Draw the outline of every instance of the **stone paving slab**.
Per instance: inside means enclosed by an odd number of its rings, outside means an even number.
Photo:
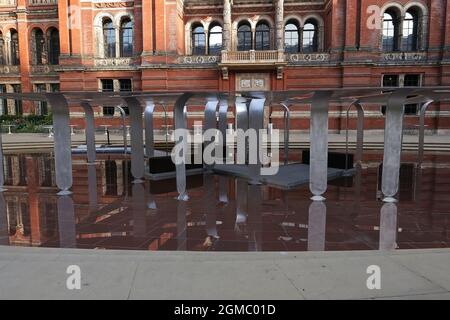
[[[0,246],[0,299],[23,299],[27,298],[46,299],[251,299],[384,299],[450,299],[450,273],[447,269],[450,256],[450,249],[404,250],[391,252],[371,251],[329,252],[244,252],[240,253],[190,252],[162,252],[29,248]],[[77,265],[81,267],[82,290],[68,290],[65,285],[68,276],[65,271],[69,265]],[[381,290],[369,290],[366,285],[367,265],[379,265],[381,269]]]

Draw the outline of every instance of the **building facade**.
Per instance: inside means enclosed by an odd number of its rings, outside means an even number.
[[[298,89],[382,86],[386,87],[413,86],[450,86],[450,1],[446,0],[165,0],[0,0],[0,90],[8,92],[94,91],[217,91],[228,92],[254,90],[261,91],[294,90]],[[427,113],[426,123],[429,130],[445,133],[450,127],[450,106],[443,104],[433,104]],[[44,103],[6,101],[1,101],[1,113],[6,114],[47,114],[51,108]],[[109,124],[120,127],[119,115],[115,106],[97,106],[95,114],[97,124]],[[383,106],[367,106],[365,129],[380,129],[384,127]],[[345,129],[347,106],[333,106],[330,113],[330,130],[337,132]],[[292,114],[292,129],[307,130],[309,126],[307,106],[294,106]],[[408,105],[405,109],[407,126],[412,127],[418,122],[418,105]],[[84,127],[84,110],[78,106],[71,106],[72,123]],[[273,107],[272,120],[276,126],[282,127],[282,111]],[[201,108],[193,108],[189,116],[191,120],[201,118]],[[350,124],[353,128],[355,115],[351,113]]]

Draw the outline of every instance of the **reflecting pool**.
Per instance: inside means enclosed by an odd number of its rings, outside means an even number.
[[[223,251],[283,251],[382,250],[450,247],[450,154],[427,153],[421,169],[416,164],[417,154],[404,152],[402,159],[398,204],[384,204],[380,199],[382,152],[365,152],[364,160],[354,176],[330,181],[325,202],[311,202],[308,185],[293,190],[285,191],[267,186],[251,185],[240,179],[209,174],[188,177],[189,202],[177,201],[175,180],[147,181],[143,184],[132,184],[129,155],[119,154],[100,154],[95,165],[88,165],[84,155],[73,155],[73,196],[58,197],[55,183],[54,164],[51,153],[31,154],[8,154],[4,156],[4,168],[7,191],[0,195],[0,245],[101,249]]]

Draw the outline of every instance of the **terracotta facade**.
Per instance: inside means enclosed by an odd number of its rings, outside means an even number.
[[[0,30],[2,34],[2,63],[0,77],[1,90],[13,91],[12,84],[19,85],[22,92],[31,92],[39,90],[96,91],[104,89],[103,80],[115,80],[112,90],[118,91],[122,88],[120,80],[131,81],[131,90],[162,91],[183,91],[290,90],[307,88],[380,86],[387,83],[391,85],[450,86],[450,0],[400,0],[396,1],[356,0],[296,1],[290,0],[156,0],[107,1],[71,0],[0,0]],[[427,129],[444,134],[450,127],[450,106],[434,103],[427,114]],[[383,129],[384,121],[381,106],[368,106],[366,110],[366,129]],[[330,113],[330,130],[339,132],[344,129],[347,106],[332,106]],[[292,113],[292,129],[307,130],[309,125],[308,108],[304,106],[295,106]],[[111,123],[115,128],[121,126],[117,111],[107,112],[99,105],[95,112],[97,124]],[[44,113],[47,109],[32,103],[23,103],[20,111],[10,102],[6,102],[8,113],[22,112],[26,114]],[[72,123],[84,128],[83,109],[72,106]],[[13,63],[11,43],[15,30],[18,35],[18,48],[20,63]],[[413,107],[406,118],[406,126],[414,126],[419,121]],[[282,126],[282,112],[276,109],[272,115],[275,126]],[[59,33],[58,50],[50,35],[54,27]],[[191,119],[201,118],[201,108],[192,108]],[[56,51],[60,54],[56,65],[51,61]],[[353,127],[355,114],[351,113]]]

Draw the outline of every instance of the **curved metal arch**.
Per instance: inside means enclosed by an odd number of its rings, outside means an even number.
[[[289,156],[289,152],[290,132],[290,109],[285,102],[279,104],[284,108],[284,164],[286,165],[288,164]]]
[[[420,109],[419,120],[419,131],[418,152],[418,167],[420,168],[423,162],[424,152],[425,127],[425,117],[426,111],[428,108],[430,104],[434,102],[433,100],[429,100],[423,104]]]
[[[311,112],[310,123],[310,190],[313,195],[312,200],[315,201],[322,201],[325,199],[322,195],[326,192],[328,183],[328,120],[329,102],[332,95],[332,91],[318,91],[313,94],[310,108]]]
[[[150,99],[149,101],[146,101],[146,105],[144,113],[145,131],[145,153],[148,158],[154,157],[154,129],[153,122],[154,118],[153,116],[156,106]],[[161,104],[164,114],[164,120],[166,128],[165,143],[166,141],[166,152],[167,154],[168,142],[168,114],[166,106],[163,104]]]
[[[399,187],[399,182],[400,162],[402,145],[403,129],[404,105],[407,98],[411,93],[409,89],[400,88],[392,93],[388,99],[386,111],[385,123],[384,140],[383,172],[382,175],[382,192],[384,196],[383,202],[394,202],[397,200],[393,197],[397,194]]]
[[[95,130],[94,115],[92,106],[88,102],[84,102],[80,104],[84,109],[86,125],[85,131],[87,151],[87,159],[89,165],[95,163],[96,158],[95,135]]]
[[[359,164],[362,160],[363,147],[364,139],[364,109],[357,99],[349,105],[346,111],[346,160],[345,169],[349,169],[348,163],[349,145],[349,117],[350,109],[355,105],[357,112],[357,130],[356,153],[356,157],[355,162]]]
[[[143,136],[143,131],[142,106],[140,102],[137,98],[133,97],[124,97],[122,98],[129,109],[130,119],[130,124],[133,129],[131,132],[131,172],[135,180],[134,179],[133,183],[142,183],[144,175],[144,159]]]
[[[183,93],[176,101],[174,107],[174,130],[183,129],[183,133],[175,143],[176,147],[181,145],[182,154],[181,155],[182,160],[186,156],[185,151],[186,153],[188,147],[187,140],[187,135],[186,131],[187,123],[187,107],[186,105],[189,99],[193,97],[193,93]],[[175,163],[176,173],[176,177],[177,191],[179,195],[178,200],[186,201],[189,199],[186,188],[186,174],[185,159],[179,163]]]
[[[126,113],[122,106],[118,105],[120,106],[116,106],[116,107],[119,111],[121,115],[122,125],[123,138],[124,148],[124,154],[127,154],[127,148],[128,148],[127,144],[127,140],[126,123],[125,119],[126,117]]]
[[[71,140],[69,108],[68,103],[63,94],[57,94],[54,93],[50,94],[45,94],[46,99],[52,107],[53,113],[54,142],[55,160],[55,168],[56,184],[61,191],[57,195],[68,195],[72,193],[69,189],[71,188],[73,183],[72,170]]]

